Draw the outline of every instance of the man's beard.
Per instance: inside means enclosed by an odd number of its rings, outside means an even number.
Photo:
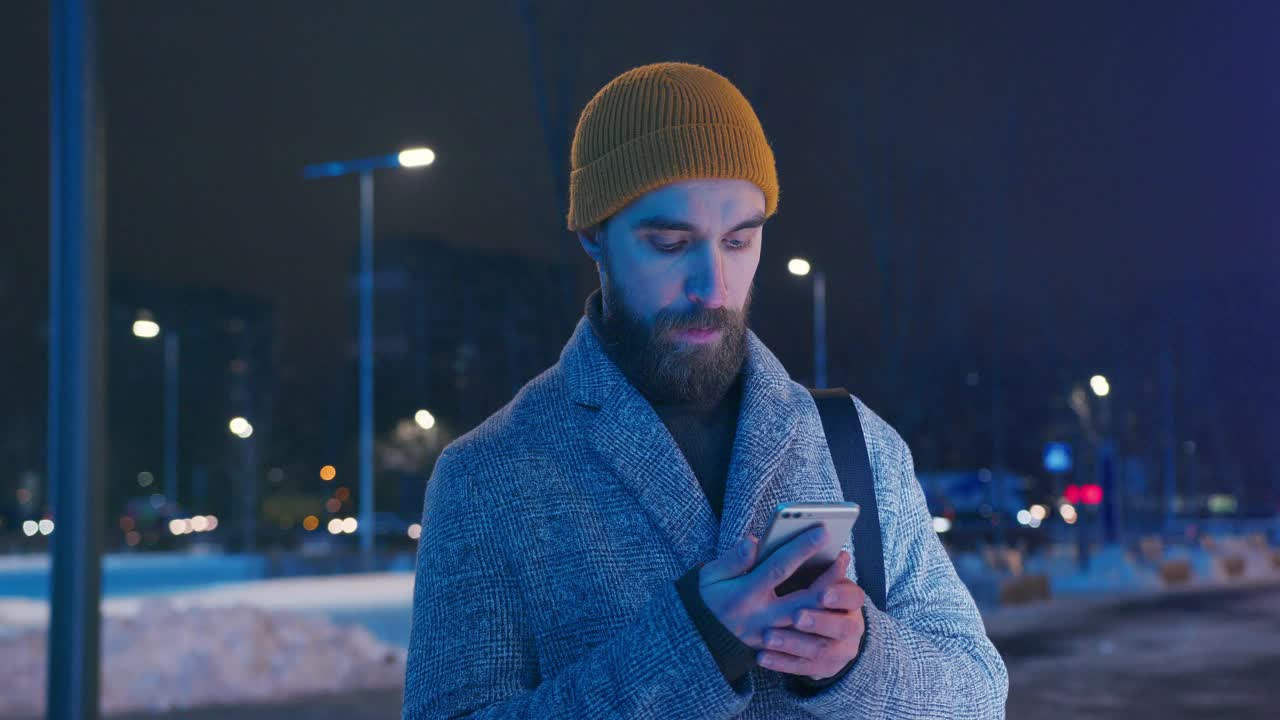
[[[610,356],[624,373],[651,402],[666,404],[690,404],[706,407],[719,401],[738,376],[746,356],[746,323],[751,301],[750,287],[742,309],[694,307],[687,311],[662,310],[656,314],[651,328],[627,306],[611,276],[606,258],[601,282],[603,341]],[[675,334],[684,328],[716,328],[722,332],[717,340],[705,343],[680,342]]]

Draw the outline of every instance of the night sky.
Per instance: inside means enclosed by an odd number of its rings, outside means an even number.
[[[963,387],[966,371],[1000,372],[1014,408],[1036,406],[1061,378],[1107,372],[1149,383],[1164,339],[1170,337],[1179,365],[1179,405],[1192,435],[1214,424],[1255,483],[1276,479],[1280,386],[1280,247],[1280,2],[936,3],[883,6],[837,3],[544,3],[536,26],[553,127],[550,151],[534,92],[529,33],[518,2],[104,2],[101,22],[110,268],[159,286],[220,286],[274,302],[279,314],[283,418],[309,416],[315,388],[343,370],[340,350],[353,326],[344,284],[359,230],[355,179],[302,181],[300,168],[309,163],[379,154],[420,142],[436,149],[438,161],[421,172],[385,172],[377,177],[377,232],[437,234],[452,244],[558,259],[566,248],[587,294],[595,270],[564,225],[552,156],[565,160],[576,114],[600,86],[629,67],[663,59],[704,63],[735,81],[755,106],[776,153],[781,187],[780,213],[767,224],[752,325],[797,378],[810,370],[811,316],[807,284],[785,274],[786,258],[803,254],[828,269],[832,381],[852,389],[892,421],[916,425],[964,408],[912,389],[939,373]],[[0,413],[43,412],[48,212],[47,3],[7,0],[0,7],[1,159],[0,242]]]

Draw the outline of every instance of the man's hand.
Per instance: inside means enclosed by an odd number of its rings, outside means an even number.
[[[825,543],[826,529],[819,526],[795,536],[755,568],[758,540],[749,535],[733,551],[703,566],[700,572],[700,590],[704,601],[713,614],[746,645],[760,650],[757,659],[761,665],[782,672],[807,675],[817,680],[834,675],[856,656],[863,629],[863,618],[860,610],[864,592],[844,576],[851,558],[843,550],[835,562],[808,588],[777,596],[774,591]],[[825,600],[825,591],[835,593],[830,603]],[[797,625],[811,620],[812,625]]]
[[[814,680],[821,680],[837,674],[850,662],[856,658],[865,628],[865,620],[861,610],[866,593],[845,576],[851,556],[842,550],[834,563],[808,590],[789,594],[783,598],[802,593],[819,593],[822,608],[806,608],[798,610],[790,619],[791,625],[767,629],[764,638],[767,649],[758,654],[757,661],[761,666],[781,672],[807,676]]]

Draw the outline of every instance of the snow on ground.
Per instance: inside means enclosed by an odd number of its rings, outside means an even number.
[[[403,682],[413,582],[412,572],[280,579],[222,585],[156,596],[112,597],[103,601],[103,712],[152,711],[193,707],[204,704],[246,702],[286,698],[341,689],[394,688]],[[0,598],[0,717],[37,715],[43,712],[48,607],[45,602],[22,598]]]

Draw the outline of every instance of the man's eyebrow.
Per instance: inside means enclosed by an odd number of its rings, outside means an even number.
[[[653,216],[638,221],[632,226],[637,230],[659,230],[689,232],[698,232],[698,227],[685,221],[661,216]],[[729,232],[762,226],[766,220],[764,213],[757,213],[733,227]]]

